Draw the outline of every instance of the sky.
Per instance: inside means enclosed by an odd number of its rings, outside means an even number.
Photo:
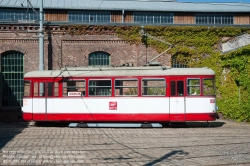
[[[238,3],[242,2],[246,3],[250,3],[250,0],[176,0],[179,2],[224,2],[228,3],[231,2]]]

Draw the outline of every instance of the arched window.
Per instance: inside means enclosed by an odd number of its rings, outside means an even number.
[[[105,52],[94,52],[90,54],[89,57],[89,66],[110,66],[110,54],[109,54]]]
[[[2,106],[5,107],[21,107],[23,102],[22,103],[23,93],[23,77],[24,73],[23,66],[23,54],[19,52],[15,51],[10,51],[3,53],[1,56],[1,61],[2,81]]]

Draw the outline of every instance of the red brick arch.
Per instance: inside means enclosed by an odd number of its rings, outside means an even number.
[[[22,47],[13,45],[2,45],[4,46],[0,46],[0,55],[6,52],[13,51],[21,52],[21,53],[25,54],[26,51],[27,50]]]
[[[89,55],[95,52],[105,52],[111,55],[112,54],[112,50],[111,52],[110,48],[101,46],[97,47],[91,47],[89,50],[89,54],[87,55]]]

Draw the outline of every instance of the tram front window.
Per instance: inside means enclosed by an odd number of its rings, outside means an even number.
[[[203,94],[206,95],[215,95],[215,83],[214,79],[209,79],[205,78],[204,80],[203,78]]]

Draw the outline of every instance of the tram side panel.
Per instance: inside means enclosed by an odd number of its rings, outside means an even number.
[[[125,97],[117,98],[107,97],[109,98],[103,97],[90,97],[68,98],[61,98],[60,107],[60,111],[56,112],[58,120],[65,121],[85,121],[108,122],[150,122],[169,121],[169,113],[168,109],[169,107],[168,98],[153,98]],[[48,112],[48,117],[51,117],[53,113]]]
[[[23,118],[25,121],[29,121],[33,120],[33,113],[32,108],[33,110],[33,105],[32,98],[25,98],[23,99],[23,103],[22,112]]]
[[[187,97],[186,100],[186,121],[212,121],[216,119],[216,106],[215,97]]]
[[[46,115],[46,120],[51,121],[60,121],[59,114],[60,110],[62,109],[61,106],[61,99],[59,98],[47,98],[46,104],[47,106],[46,113],[45,111]]]

